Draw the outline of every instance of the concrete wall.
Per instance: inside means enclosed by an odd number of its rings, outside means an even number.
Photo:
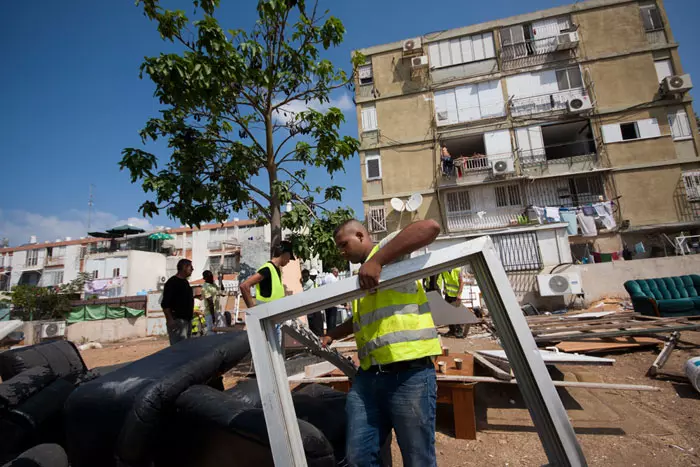
[[[128,262],[127,281],[125,295],[130,296],[135,295],[140,292],[156,289],[158,285],[158,277],[166,275],[166,256],[160,253],[133,250],[129,251]]]
[[[639,54],[592,62],[585,65],[584,69],[589,71],[591,80],[594,84],[596,103],[600,111],[611,110],[644,103],[651,102],[657,94],[659,83],[655,69],[652,54],[648,53]]]
[[[684,192],[679,192],[679,184],[681,184],[681,169],[677,166],[651,168],[627,172],[620,172],[613,174],[618,193],[622,196],[619,201],[622,219],[629,219],[632,226],[677,222],[684,220],[684,214],[687,208],[687,203]]]
[[[381,134],[380,141],[384,142],[388,139],[401,142],[408,142],[423,139],[432,134],[432,125],[433,105],[432,93],[423,93],[397,97],[390,100],[380,100],[376,102],[377,124]]]
[[[637,49],[648,46],[642,23],[638,4],[630,3],[593,10],[589,10],[572,14],[572,22],[579,25],[580,40],[583,46],[580,53],[588,57],[596,57],[617,52]]]
[[[66,338],[79,344],[85,341],[109,342],[142,337],[146,336],[146,328],[147,318],[144,316],[136,318],[107,319],[96,321],[85,321],[71,324],[66,326]]]

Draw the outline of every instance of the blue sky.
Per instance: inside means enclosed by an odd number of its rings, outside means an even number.
[[[168,45],[162,42],[155,29],[131,0],[115,1],[73,0],[66,2],[44,0],[37,2],[3,2],[0,6],[0,39],[4,45],[3,69],[0,75],[0,107],[3,121],[0,127],[0,160],[2,165],[3,195],[0,199],[0,237],[9,237],[13,245],[23,243],[33,234],[46,241],[60,237],[85,235],[89,184],[95,184],[93,229],[107,227],[125,221],[141,225],[175,225],[180,223],[162,216],[148,221],[139,218],[137,208],[146,198],[140,186],[131,184],[127,173],[118,171],[122,148],[141,144],[138,131],[159,108],[151,81],[138,79],[138,69],[143,57],[168,50]],[[491,0],[487,2],[444,0],[427,8],[425,1],[397,0],[340,2],[321,0],[321,4],[344,22],[347,30],[345,43],[326,54],[335,64],[349,68],[350,50],[398,40],[427,33],[568,4],[572,0]],[[665,4],[680,51],[684,68],[700,81],[700,32],[696,26],[700,14],[700,0],[666,0]],[[223,0],[217,16],[225,29],[248,28],[256,19],[255,1]],[[335,182],[346,187],[343,203],[362,213],[359,160],[355,157]],[[347,118],[341,133],[358,137],[355,114],[347,97],[336,96]],[[191,0],[161,0],[163,5],[192,11]]]

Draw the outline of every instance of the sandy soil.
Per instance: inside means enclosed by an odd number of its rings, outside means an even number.
[[[577,389],[561,389],[560,394],[571,418],[589,465],[596,466],[679,466],[700,465],[700,395],[687,384],[650,379],[644,375],[659,351],[653,349],[603,354],[617,360],[613,366],[560,366],[561,377],[567,380],[652,385],[661,388],[659,392],[647,392]],[[477,426],[477,441],[454,440],[450,407],[439,406],[436,439],[439,466],[533,466],[545,464],[547,460],[517,387],[503,384],[478,384],[476,390]],[[81,352],[89,368],[135,360],[151,354],[167,346],[167,339],[148,338],[107,345],[102,348]],[[663,370],[682,373],[685,361],[692,356],[700,355],[700,332],[687,332],[682,335],[683,343],[674,352]],[[469,338],[462,340],[447,338],[443,342],[453,352],[498,347],[493,340]],[[399,449],[394,445],[394,465],[401,465]],[[227,387],[235,382],[227,379]]]

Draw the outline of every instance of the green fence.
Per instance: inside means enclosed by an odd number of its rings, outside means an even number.
[[[145,315],[146,301],[146,296],[132,296],[107,299],[79,300],[72,302],[72,309],[66,316],[67,324],[85,321],[92,321],[108,319],[133,318]]]

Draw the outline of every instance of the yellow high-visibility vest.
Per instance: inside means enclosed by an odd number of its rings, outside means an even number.
[[[438,288],[442,288],[443,284],[445,293],[450,297],[457,297],[459,290],[459,283],[461,268],[458,267],[450,271],[445,271],[440,274],[437,281]]]
[[[366,369],[373,365],[382,365],[402,361],[412,360],[428,356],[440,355],[442,351],[438,338],[438,334],[431,315],[427,296],[419,280],[409,284],[380,290],[353,301],[353,325],[361,368]],[[367,259],[368,261],[379,249],[378,245],[373,248]]]
[[[263,297],[260,288],[260,283],[256,284],[256,297],[257,302],[268,302],[280,299],[285,296],[284,288],[280,277],[275,266],[271,263],[267,262],[256,271],[259,272],[266,268],[269,269],[271,278],[271,292],[270,297]]]

